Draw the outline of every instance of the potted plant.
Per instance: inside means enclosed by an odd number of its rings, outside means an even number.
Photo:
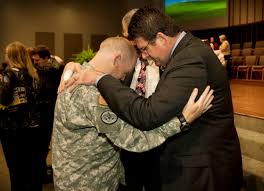
[[[94,49],[92,49],[88,46],[87,50],[83,50],[83,51],[79,53],[74,55],[75,56],[74,61],[79,63],[82,64],[85,62],[89,62],[95,55],[97,53],[92,50]]]

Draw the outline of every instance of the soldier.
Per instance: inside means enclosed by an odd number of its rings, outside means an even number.
[[[67,90],[58,95],[55,110],[54,125],[52,139],[52,153],[55,191],[116,191],[122,176],[122,167],[119,156],[119,147],[134,152],[143,152],[149,150],[162,144],[168,137],[189,129],[188,123],[182,123],[176,117],[164,125],[154,130],[146,132],[140,131],[134,128],[120,119],[110,110],[98,91],[95,86],[88,86],[80,85],[72,91]],[[131,72],[135,65],[137,57],[136,51],[131,43],[123,37],[111,37],[102,42],[100,49],[92,60],[84,65],[84,69],[103,74],[109,74],[118,79],[123,79],[127,73]],[[197,94],[197,90],[192,94],[183,112],[186,121],[190,123],[210,107],[210,103],[212,99],[211,92],[208,87],[205,92],[195,104],[194,101]],[[71,75],[71,71],[69,70],[63,74],[65,80]]]

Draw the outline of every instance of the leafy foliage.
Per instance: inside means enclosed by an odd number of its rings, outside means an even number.
[[[92,50],[94,49],[92,49],[88,46],[87,50],[84,50],[78,54],[73,55],[75,56],[74,61],[79,63],[82,64],[85,62],[89,62],[95,55],[97,53]]]

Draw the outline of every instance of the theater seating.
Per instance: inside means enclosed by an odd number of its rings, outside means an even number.
[[[257,73],[261,74],[261,78],[259,79],[264,80],[264,55],[259,57],[258,65],[253,65],[251,69],[251,75],[250,79],[253,79],[254,75],[255,72],[255,74]],[[255,79],[256,79],[258,78],[254,78]]]
[[[239,73],[244,73],[245,79],[249,79],[249,72],[252,66],[255,65],[256,65],[257,61],[257,56],[253,55],[254,56],[250,55],[252,56],[245,56],[245,58],[244,65],[241,65],[237,66],[237,70],[236,74],[237,73],[236,77],[238,80],[239,76]]]

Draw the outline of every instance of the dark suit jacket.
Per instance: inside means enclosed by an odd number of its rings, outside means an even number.
[[[240,148],[239,142],[234,124],[231,94],[228,79],[224,68],[212,50],[191,34],[187,33],[177,46],[168,65],[162,75],[155,92],[149,99],[143,98],[110,76],[106,76],[101,79],[98,84],[98,88],[101,93],[108,103],[110,107],[118,116],[141,130],[150,130],[163,124],[181,112],[190,95],[193,88],[198,87],[200,94],[208,83],[214,90],[214,94],[213,107],[198,119],[191,124],[191,130],[187,132],[175,136],[166,141],[161,160],[161,173],[164,186],[164,190],[175,190],[177,185],[178,190],[239,190],[242,177],[242,166]],[[203,169],[203,171],[197,171],[197,169]]]

